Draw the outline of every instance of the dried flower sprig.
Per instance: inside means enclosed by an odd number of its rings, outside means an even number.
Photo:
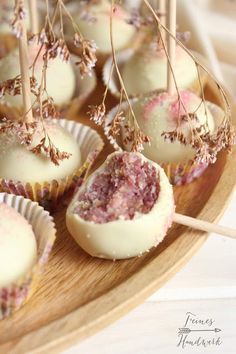
[[[19,141],[22,145],[29,146],[33,143],[32,142],[33,136],[36,130],[38,125],[37,121],[36,121],[29,123],[22,120],[14,121],[7,119],[8,118],[3,118],[0,125],[0,133],[6,133],[11,135],[17,137]]]
[[[236,142],[235,133],[231,121],[230,106],[224,90],[216,79],[193,55],[183,44],[189,39],[189,33],[178,33],[175,38],[161,22],[156,11],[151,6],[147,0],[143,0],[146,5],[149,9],[153,18],[151,21],[148,16],[148,23],[136,12],[131,20],[132,24],[139,28],[148,24],[152,26],[155,21],[158,30],[156,38],[150,42],[153,50],[164,50],[168,64],[170,66],[176,88],[177,100],[179,107],[178,117],[176,117],[177,125],[175,130],[168,132],[163,132],[163,137],[170,142],[178,141],[182,144],[192,146],[195,151],[195,161],[198,163],[214,163],[217,155],[220,150],[225,149],[229,151]],[[112,15],[115,10],[114,2],[112,0],[110,22],[110,34],[113,60],[113,64],[121,87],[120,92],[120,103],[116,114],[113,119],[109,124],[104,126],[105,134],[115,147],[119,148],[116,139],[120,132],[122,126],[123,130],[124,142],[130,146],[132,150],[139,151],[143,149],[143,144],[150,143],[150,139],[140,130],[130,101],[125,88],[116,59],[116,55],[113,44],[112,27]],[[167,35],[172,36],[180,47],[188,53],[195,63],[201,92],[201,100],[199,106],[192,112],[188,111],[182,98],[176,79],[175,73],[170,61],[164,36]],[[224,116],[221,123],[216,129],[214,133],[211,134],[208,123],[208,112],[202,80],[200,73],[200,69],[204,71],[215,83],[220,93],[224,107]],[[200,122],[197,114],[202,105],[206,119],[206,123],[199,126]],[[128,106],[124,125],[124,115],[121,107],[122,95]],[[190,135],[186,137],[181,128],[182,124],[189,125]],[[104,125],[104,118],[98,122]]]
[[[195,161],[199,163],[214,163],[218,152],[224,148],[231,152],[232,147],[236,142],[234,129],[231,123],[231,116],[230,107],[226,93],[218,81],[199,61],[184,45],[179,38],[174,36],[161,22],[153,9],[147,0],[143,0],[145,4],[152,14],[157,24],[164,51],[166,55],[168,64],[170,67],[175,85],[179,103],[179,107],[183,109],[185,113],[185,119],[190,127],[191,137],[189,144],[195,149]],[[194,112],[188,112],[182,99],[176,80],[174,70],[172,66],[162,34],[163,30],[176,41],[176,42],[181,48],[185,50],[195,63],[201,92],[201,102]],[[222,99],[224,107],[224,116],[222,122],[213,134],[210,133],[208,122],[208,114],[204,91],[200,71],[200,67],[216,85]],[[193,123],[192,118],[197,112],[201,105],[203,105],[206,119],[206,124],[204,127],[204,132],[202,131],[202,127],[196,129]],[[178,141],[183,144],[186,144],[186,138],[179,132],[179,125],[173,132],[163,132],[164,137],[173,141]],[[181,122],[181,117],[179,113],[178,122]]]
[[[88,113],[90,120],[93,120],[96,125],[100,125],[101,126],[104,124],[106,111],[105,103],[103,102],[99,105],[94,106],[89,106],[89,110]]]
[[[0,98],[2,98],[7,94],[13,96],[21,94],[22,90],[21,80],[20,76],[15,77],[17,78],[7,80],[1,83],[0,84]]]
[[[11,24],[12,26],[13,31],[17,38],[21,37],[22,35],[22,20],[25,19],[26,15],[26,13],[25,9],[23,5],[24,5],[22,0],[18,0],[15,5],[14,12],[14,17]]]
[[[95,42],[91,40],[87,40],[80,38],[82,37],[77,34],[79,33],[75,33],[74,36],[74,44],[79,50],[79,52],[80,60],[75,63],[75,64],[79,66],[81,77],[84,77],[84,75],[88,75],[91,76],[91,69],[95,66],[97,59],[95,54],[97,47]]]
[[[128,115],[128,124],[131,128],[127,133],[127,137],[132,140],[131,149],[133,151],[143,151],[143,143],[149,142],[149,138],[145,136],[141,130],[138,123],[130,101],[129,96],[126,90],[120,71],[117,61],[116,54],[114,46],[113,37],[113,14],[116,10],[115,4],[114,0],[111,1],[110,22],[110,38],[112,51],[113,63],[114,67],[116,71],[121,88],[120,105],[121,107],[121,101],[123,94],[127,102],[129,114]],[[107,133],[108,137],[110,136],[114,138],[110,129]],[[118,110],[117,115],[119,116],[122,111]],[[120,122],[121,124],[121,119]]]
[[[49,136],[45,130],[45,134],[44,136],[36,146],[29,150],[32,152],[37,155],[38,154],[46,153],[47,158],[48,156],[55,165],[59,165],[59,161],[66,159],[68,159],[71,155],[72,154],[63,151],[61,152],[52,142]]]

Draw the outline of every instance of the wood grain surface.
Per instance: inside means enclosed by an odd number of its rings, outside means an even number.
[[[177,225],[173,225],[165,239],[159,246],[140,258],[113,262],[92,258],[80,249],[68,233],[65,224],[65,207],[62,202],[61,209],[54,213],[55,220],[58,232],[56,243],[43,277],[36,292],[27,304],[10,318],[0,322],[0,353],[20,354],[33,353],[57,353],[84,338],[94,333],[118,318],[133,308],[160,287],[186,263],[207,238],[206,234]],[[195,216],[211,222],[217,221],[224,211],[235,185],[236,179],[235,163],[236,159],[236,150],[227,158],[226,153],[221,153],[216,163],[208,168],[202,176],[191,184],[175,188],[175,196],[178,212],[191,216]],[[85,113],[87,104],[84,109],[72,118],[92,126]],[[213,87],[208,86],[206,90],[207,98],[216,103],[220,103]],[[112,148],[107,144],[96,165],[100,164]],[[100,96],[97,90],[90,99],[88,104],[99,102]],[[111,108],[116,102],[111,96],[108,100]],[[97,89],[101,92],[101,87]]]

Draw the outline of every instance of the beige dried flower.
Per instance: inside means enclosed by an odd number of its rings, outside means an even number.
[[[90,120],[94,121],[96,125],[102,125],[104,124],[106,109],[104,102],[102,102],[102,104],[94,106],[89,106],[90,110],[89,109],[88,113]]]

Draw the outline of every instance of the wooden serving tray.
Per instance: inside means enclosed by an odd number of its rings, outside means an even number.
[[[0,353],[5,354],[48,353],[57,353],[84,338],[91,335],[117,319],[136,306],[160,287],[178,271],[194,254],[207,238],[206,234],[177,225],[173,226],[162,243],[156,248],[139,258],[114,262],[93,258],[82,251],[68,233],[65,224],[65,207],[54,215],[58,232],[58,237],[43,278],[36,292],[25,306],[11,317],[0,322]],[[208,168],[202,176],[191,184],[175,188],[175,195],[177,206],[177,211],[191,216],[195,216],[211,222],[217,221],[224,211],[235,186],[236,178],[236,150],[227,158],[226,153],[221,153],[216,163]],[[206,95],[208,99],[216,103],[220,104],[216,91],[209,85],[206,89]],[[87,104],[83,111],[73,118],[86,124],[93,125],[86,116]],[[108,143],[98,160],[97,165],[102,162],[111,149]],[[89,100],[89,104],[99,103],[100,97],[97,90]],[[117,102],[109,96],[109,103],[111,108]]]

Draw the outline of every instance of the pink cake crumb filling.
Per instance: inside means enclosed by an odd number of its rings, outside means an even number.
[[[134,153],[124,152],[113,156],[108,163],[102,172],[97,175],[90,186],[85,189],[79,196],[77,206],[73,211],[86,221],[91,221],[100,224],[120,219],[131,220],[134,218],[136,213],[146,214],[151,210],[158,198],[160,189],[159,172],[148,162],[144,161]]]

